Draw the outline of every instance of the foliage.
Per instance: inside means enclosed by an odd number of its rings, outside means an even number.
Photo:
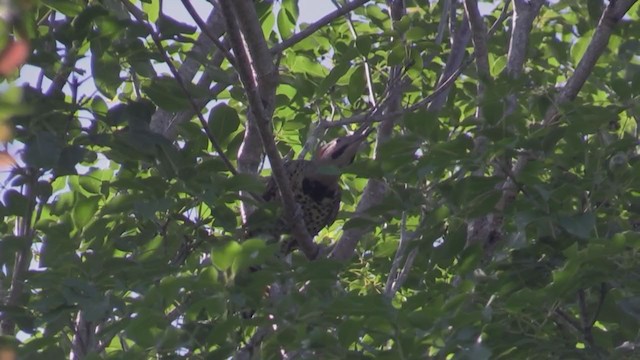
[[[274,358],[285,352],[301,357],[352,358],[522,359],[543,356],[549,358],[633,358],[640,328],[640,233],[640,163],[637,155],[640,84],[638,6],[633,7],[617,27],[575,101],[556,105],[556,96],[586,52],[605,3],[562,1],[543,6],[531,30],[523,76],[515,80],[505,74],[511,22],[501,18],[502,3],[484,18],[487,28],[497,20],[497,29],[487,37],[490,80],[480,76],[473,64],[463,69],[441,109],[406,111],[396,117],[390,140],[364,150],[342,178],[343,202],[338,221],[315,239],[327,245],[340,238],[344,229],[372,226],[349,261],[322,259],[312,262],[295,252],[289,264],[273,257],[276,248],[256,239],[242,241],[239,191],[261,193],[264,184],[249,174],[232,175],[214,149],[196,117],[178,126],[176,142],[149,128],[157,112],[190,112],[193,101],[216,100],[206,127],[235,164],[247,122],[247,95],[228,59],[219,64],[193,45],[201,30],[163,13],[157,0],[134,2],[152,28],[129,14],[130,9],[118,1],[41,0],[23,8],[20,17],[32,49],[26,69],[38,69],[45,82],[6,86],[0,101],[3,117],[11,117],[14,138],[10,148],[21,150],[2,193],[0,251],[3,331],[19,335],[21,359],[61,358],[73,353],[76,358],[229,358],[266,328],[273,329],[259,344],[259,358]],[[402,104],[413,105],[433,92],[451,53],[450,29],[438,25],[447,2],[406,1],[407,13],[399,21],[391,21],[384,1],[371,1],[282,51],[273,117],[274,134],[282,153],[299,153],[310,135],[326,128],[325,140],[352,130],[358,125],[332,126],[324,122],[350,118],[371,109],[370,91],[383,100],[393,83],[392,69],[403,69]],[[304,29],[296,0],[254,4],[266,39],[271,47]],[[480,244],[466,246],[470,222],[494,211],[501,198],[505,178],[514,182],[518,194],[505,210],[500,241],[490,253]],[[194,82],[183,87],[173,74],[166,74],[165,53],[176,66],[191,60],[224,88],[219,93]],[[386,285],[402,235],[412,238],[406,251],[418,251],[402,286],[388,298]],[[383,182],[388,190],[377,205],[354,214],[367,180]],[[551,107],[559,107],[560,120],[548,127],[541,124]],[[510,170],[520,156],[532,157],[517,174]],[[151,31],[157,31],[164,49],[152,42]],[[75,64],[82,60],[91,65],[88,74]],[[462,6],[452,19],[461,27]],[[470,41],[464,59],[472,59],[473,47]],[[257,310],[250,320],[243,316],[248,308]],[[478,96],[478,83],[484,84],[484,96]],[[261,271],[249,273],[248,268],[260,264]]]

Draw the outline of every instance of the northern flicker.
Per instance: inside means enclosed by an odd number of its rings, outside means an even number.
[[[294,160],[285,162],[284,167],[289,176],[290,185],[295,199],[301,209],[302,215],[307,231],[312,238],[323,228],[332,224],[337,216],[341,200],[341,189],[339,185],[340,169],[352,163],[360,145],[373,130],[363,127],[351,135],[339,137],[320,147],[317,152],[315,157],[310,160]],[[290,232],[290,227],[281,215],[277,220],[266,223],[263,221],[261,225],[253,226],[251,216],[248,222],[249,229],[248,236],[266,235],[275,240]],[[280,203],[280,197],[275,180],[270,178],[262,198],[267,202],[275,202]],[[293,239],[282,246],[282,252],[286,254],[295,249],[297,242]]]

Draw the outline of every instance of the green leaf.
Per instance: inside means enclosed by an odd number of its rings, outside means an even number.
[[[108,52],[104,52],[95,54],[91,58],[91,67],[94,80],[96,86],[103,94],[109,98],[114,98],[117,92],[118,87],[122,84],[122,80],[120,76],[121,67],[118,59]]]
[[[133,101],[126,104],[121,103],[114,106],[109,109],[106,115],[105,122],[111,126],[117,126],[126,123],[131,127],[135,129],[148,129],[148,125],[151,121],[151,117],[156,109],[153,103],[148,100],[142,99],[138,101]]]
[[[77,196],[76,203],[73,209],[72,217],[74,224],[77,229],[81,229],[90,222],[93,218],[98,209],[98,203],[99,197],[89,197]]]
[[[240,124],[240,119],[236,110],[226,104],[222,103],[215,106],[211,111],[209,115],[208,124],[209,129],[215,138],[219,141],[220,145],[227,146],[232,137],[232,136],[237,130]]]
[[[440,123],[435,113],[430,111],[418,111],[416,112],[404,114],[404,122],[407,128],[414,133],[432,141],[437,140],[439,127]]]
[[[161,313],[155,313],[151,310],[143,310],[130,320],[128,325],[125,331],[128,337],[141,347],[146,348],[150,348],[156,345],[160,338],[163,329],[167,327],[167,325]]]
[[[47,181],[41,180],[39,180],[35,188],[35,193],[38,198],[42,201],[46,200],[51,196],[53,191],[51,183]]]
[[[214,247],[211,257],[212,259],[212,263],[219,269],[224,271],[230,269],[242,251],[242,246],[238,242],[232,241],[225,244]]]
[[[51,169],[57,164],[62,152],[59,141],[55,135],[55,134],[48,132],[38,132],[34,138],[25,144],[24,157],[25,163],[36,168]]]
[[[80,187],[89,194],[102,194],[102,186],[104,181],[108,181],[113,175],[113,171],[109,169],[97,169],[85,175],[79,177],[78,182]]]
[[[101,209],[101,214],[103,215],[123,213],[128,213],[132,210],[135,203],[138,200],[136,196],[124,193],[122,193],[115,196],[108,201]]]
[[[578,64],[585,52],[588,46],[592,39],[592,31],[589,31],[582,36],[575,42],[571,48],[571,59],[575,67]]]
[[[290,38],[294,32],[295,28],[295,19],[293,15],[285,8],[281,8],[277,15],[277,19],[278,29],[280,33],[282,39]]]
[[[55,172],[57,176],[69,175],[77,173],[76,167],[84,158],[88,152],[85,148],[75,145],[70,145],[72,146],[67,146],[62,149],[59,160],[55,168]]]
[[[179,85],[176,80],[170,77],[159,77],[152,80],[146,80],[142,82],[142,89],[147,96],[159,107],[169,111],[180,111],[190,108],[190,101],[185,97],[183,89]]]
[[[158,29],[163,39],[164,38],[172,38],[177,35],[184,34],[194,34],[197,28],[195,26],[189,25],[185,23],[180,22],[162,13],[161,13],[157,22]]]
[[[426,28],[418,26],[416,26],[408,29],[405,34],[405,38],[407,42],[417,42],[426,40],[431,34]]]
[[[492,77],[496,77],[500,75],[505,68],[507,63],[507,59],[506,56],[500,56],[496,58],[495,59],[491,65],[491,69],[490,72]]]
[[[160,5],[161,1],[159,0],[154,0],[150,1],[142,1],[142,8],[145,14],[147,15],[149,22],[155,23],[158,19],[160,15]]]
[[[587,239],[590,237],[595,225],[595,215],[591,212],[585,212],[587,213],[571,216],[559,216],[559,224],[569,233],[582,239]]]
[[[402,42],[397,42],[388,54],[387,61],[390,66],[398,65],[402,65],[404,62],[405,57],[406,53],[405,46]]]
[[[349,81],[348,93],[347,96],[351,104],[354,104],[358,100],[364,95],[365,85],[365,70],[363,65],[359,65],[356,69],[352,74]]]
[[[357,49],[361,56],[368,57],[370,50],[371,52],[372,42],[372,38],[369,36],[360,36],[356,39],[355,44]]]
[[[56,11],[61,13],[67,16],[73,17],[79,15],[85,7],[85,2],[80,0],[41,0],[42,4],[51,8]]]
[[[237,224],[236,219],[236,213],[226,206],[224,205],[218,205],[211,208],[211,213],[214,218],[213,225],[217,227],[220,227],[228,231],[232,231],[236,228]]]
[[[329,74],[323,79],[318,87],[317,94],[327,94],[330,88],[334,86],[338,80],[342,78],[350,69],[351,65],[347,63],[342,63],[332,68]]]

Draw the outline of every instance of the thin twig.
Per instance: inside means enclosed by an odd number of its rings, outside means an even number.
[[[206,34],[200,32],[191,50],[180,65],[178,71],[182,78],[190,81],[194,78],[198,71],[202,68],[202,75],[197,83],[198,88],[210,88],[206,98],[200,98],[196,99],[199,111],[220,93],[227,88],[228,84],[236,83],[237,76],[231,75],[227,82],[217,82],[212,88],[211,85],[213,78],[212,74],[215,68],[219,69],[224,59],[224,55],[220,51],[215,52],[210,60],[203,67],[202,59],[209,59],[209,55],[214,47]],[[178,113],[175,113],[160,109],[153,114],[150,125],[150,129],[155,132],[161,134],[169,140],[175,139],[177,132],[177,125],[191,120],[195,115],[193,110],[190,108]],[[214,37],[221,37],[224,33],[224,19],[219,10],[212,10],[206,20],[205,24],[210,34]],[[238,159],[238,168],[240,168],[240,162]]]
[[[152,26],[145,22],[138,12],[140,11],[127,0],[122,0],[121,3],[125,6],[138,22],[146,27],[160,54],[181,89],[185,95],[196,116],[199,120],[204,131],[212,145],[227,168],[233,175],[237,175],[238,173],[234,166],[225,154],[222,148],[214,136],[209,129],[206,121],[201,113],[200,108],[191,95],[186,86],[185,82],[165,50],[159,35]]]
[[[254,350],[264,339],[272,330],[270,326],[263,326],[258,328],[254,334],[249,340],[246,345],[241,348],[234,356],[233,359],[238,360],[250,360]]]
[[[601,311],[608,291],[607,284],[604,282],[602,282],[599,291],[599,296],[598,303],[596,309],[593,314],[592,318],[590,322],[590,326],[593,327],[597,320],[599,316]]]
[[[580,314],[580,318],[582,323],[581,330],[583,337],[587,347],[594,347],[594,341],[590,319],[588,312],[586,301],[586,295],[584,289],[578,289],[578,302]]]
[[[393,259],[391,268],[388,275],[384,290],[385,296],[391,298],[392,294],[393,284],[397,277],[398,269],[402,260],[407,244],[406,218],[406,212],[403,211],[401,216],[400,231],[400,239],[399,244]]]
[[[408,256],[402,269],[393,284],[393,290],[392,288],[393,293],[397,292],[407,279],[409,272],[418,253],[418,247],[412,249]]]
[[[273,46],[269,51],[273,54],[279,53],[288,48],[296,44],[314,33],[321,28],[330,23],[334,20],[348,13],[370,1],[371,0],[354,0],[354,1],[347,3],[339,9],[330,13],[307,27],[303,30],[287,39]]]
[[[364,54],[362,56],[365,72],[365,78],[367,83],[367,87],[369,94],[369,102],[374,108],[377,104],[373,87],[373,83],[370,66],[367,58]],[[350,14],[346,13],[345,15],[347,22],[352,38],[354,42],[358,40],[358,35],[352,22]],[[332,2],[339,11],[342,7],[337,0],[332,0]]]
[[[443,7],[435,39],[435,44],[440,45],[444,37],[444,33],[447,26],[447,19],[448,19],[452,4],[451,5],[452,0],[444,0],[442,3],[442,7]]]
[[[582,328],[579,322],[574,318],[566,313],[562,310],[558,308],[554,310],[554,312],[569,324],[577,331],[581,333],[582,332]]]
[[[190,0],[181,0],[185,8],[194,20],[201,30],[224,56],[234,68],[235,66],[235,59],[231,53],[219,39],[210,32],[206,24],[198,14],[196,10],[191,3]]]

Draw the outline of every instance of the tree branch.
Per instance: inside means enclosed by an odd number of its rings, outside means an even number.
[[[507,58],[506,72],[512,78],[518,78],[522,72],[528,46],[528,42],[533,23],[545,1],[543,0],[534,0],[530,1],[520,0],[514,0],[514,13],[512,21],[512,30],[509,43],[509,48]]]
[[[559,112],[559,106],[573,100],[577,95],[593,70],[598,59],[606,48],[613,28],[629,9],[638,0],[623,0],[619,1],[611,1],[602,14],[593,36],[574,73],[554,99],[554,104],[548,110],[542,123],[544,127],[552,126],[558,118]],[[526,39],[522,37],[524,32],[531,28],[525,20],[533,21],[541,6],[540,1],[530,4],[523,0],[518,0],[516,4],[516,11],[522,15],[522,22],[514,18],[514,26],[512,37],[513,47],[513,53],[510,57],[509,62],[511,66],[508,71],[513,74],[518,74],[520,70],[516,69],[516,65],[523,65],[525,60],[520,57],[525,53],[525,48],[520,48]],[[500,213],[515,200],[517,193],[517,187],[514,181],[509,178],[503,184],[501,198],[496,206],[496,210]],[[532,158],[531,154],[526,153],[519,156],[511,172],[513,177],[517,177]],[[501,228],[504,220],[500,214],[496,214],[491,220],[487,234],[494,234]],[[515,24],[518,24],[521,29],[517,29]]]
[[[576,331],[580,332],[583,330],[582,329],[579,322],[571,316],[559,308],[554,311],[556,315],[557,315],[573,327]]]
[[[375,108],[377,104],[373,87],[373,83],[370,66],[369,67],[368,59],[364,55],[362,56],[365,72],[365,77],[367,84],[369,103]],[[356,31],[350,16],[349,13],[346,13],[347,23],[354,42],[358,41],[358,35]],[[333,4],[335,5],[338,10],[341,9],[341,5],[339,4],[337,0],[332,0]]]
[[[234,166],[226,156],[222,148],[214,136],[210,131],[208,127],[207,122],[204,118],[197,103],[195,102],[186,86],[185,81],[180,74],[166,52],[159,35],[138,13],[136,7],[127,0],[122,0],[122,3],[140,24],[144,24],[152,38],[161,56],[169,68],[176,81],[188,100],[188,101],[199,120],[204,131],[212,145],[227,168],[231,173],[235,175],[238,173]]]
[[[303,40],[334,20],[352,11],[371,0],[355,0],[345,4],[344,6],[328,14],[312,24],[311,24],[303,30],[287,39],[273,46],[270,50],[272,54],[277,54]]]
[[[400,241],[396,253],[392,262],[392,266],[385,284],[384,294],[388,299],[392,299],[395,294],[406,280],[409,271],[417,255],[418,249],[417,247],[413,249],[406,258],[404,265],[400,271],[398,270],[402,261],[405,257],[410,242],[415,239],[417,232],[408,233],[406,229],[406,213],[403,211],[401,223]]]
[[[483,79],[487,79],[490,75],[488,59],[488,51],[486,39],[487,35],[483,18],[480,14],[478,7],[477,0],[464,0],[464,5],[465,11],[471,31],[471,37],[474,48],[474,54],[477,70],[481,80],[478,84],[481,84]]]
[[[598,24],[590,42],[585,52],[579,62],[573,74],[567,81],[565,85],[562,89],[556,96],[554,100],[554,106],[550,107],[545,116],[543,124],[548,125],[555,121],[559,113],[559,106],[567,102],[574,100],[589,76],[592,72],[599,58],[606,48],[613,29],[631,7],[635,4],[637,0],[618,0],[616,1],[610,1],[602,14]]]
[[[233,56],[222,42],[217,38],[221,35],[216,36],[216,35],[209,31],[209,27],[207,25],[198,14],[196,10],[191,3],[190,0],[181,0],[185,8],[196,23],[200,28],[201,32],[209,39],[224,56],[231,65],[235,67],[235,60]]]
[[[453,40],[451,50],[447,59],[445,66],[439,79],[437,88],[443,88],[443,91],[429,101],[429,105],[427,108],[429,111],[436,112],[440,110],[445,104],[449,91],[449,86],[443,87],[441,86],[450,81],[453,83],[458,76],[452,77],[456,72],[461,73],[461,69],[465,55],[466,48],[471,35],[468,23],[465,17],[453,36]],[[451,11],[455,14],[455,7],[453,7]]]
[[[228,33],[236,56],[239,74],[247,95],[251,112],[254,117],[256,126],[272,168],[272,174],[280,193],[284,209],[285,217],[292,228],[292,234],[300,248],[309,259],[314,259],[318,253],[318,247],[309,235],[307,231],[298,206],[292,194],[289,179],[284,169],[283,162],[274,141],[271,128],[270,115],[265,108],[273,103],[266,99],[274,97],[277,74],[272,62],[252,2],[245,0],[222,0],[221,4],[226,20]]]
[[[507,73],[512,79],[516,79],[520,76],[526,57],[527,44],[532,24],[545,0],[536,0],[530,4],[517,1],[517,10],[514,14],[512,33],[508,55]],[[467,244],[482,242],[485,250],[489,252],[502,236],[500,230],[503,220],[501,213],[504,209],[503,203],[497,205],[494,213],[489,214],[475,218],[468,223]],[[516,110],[516,99],[514,93],[506,96],[506,105],[501,119],[505,119]],[[506,178],[501,188],[502,194],[510,197],[515,196],[517,188],[512,179]],[[481,156],[486,150],[481,144],[488,140],[478,138],[474,141]],[[510,164],[511,158],[504,156],[493,160],[498,164],[502,161]],[[479,167],[475,175],[483,175],[485,167]],[[501,16],[509,6],[505,3]],[[478,109],[477,114],[481,115]]]
[[[153,116],[149,127],[155,132],[161,134],[169,139],[174,139],[176,135],[178,125],[190,120],[196,113],[193,109],[185,110],[176,114],[160,109]],[[185,79],[193,79],[197,72],[202,66],[199,58],[206,58],[213,47],[213,44],[205,33],[201,33],[195,43],[191,51],[193,55],[189,54],[179,68],[178,73]],[[204,25],[211,37],[220,36],[224,33],[224,19],[220,11],[214,9],[209,15]],[[213,98],[229,85],[225,83],[219,83],[210,89],[210,98],[195,100],[198,107],[198,113]],[[198,83],[198,87],[209,88],[211,84],[212,80],[210,67],[205,66],[203,70],[203,74]],[[217,52],[208,64],[213,67],[219,67],[224,59],[223,53]]]
[[[353,254],[358,242],[362,236],[370,230],[367,226],[358,228],[352,228],[345,231],[328,256],[337,260],[348,260]],[[356,216],[362,213],[382,200],[386,191],[386,186],[382,181],[371,179],[367,183],[356,209]],[[391,88],[400,78],[402,71],[402,66],[394,66],[389,69],[390,76],[387,85],[389,95],[386,105],[385,113],[394,113],[401,110],[402,88],[397,86],[393,91]],[[379,155],[379,146],[384,142],[391,137],[397,117],[386,117],[377,128],[376,145],[375,153],[377,158]],[[405,11],[403,0],[388,0],[389,12],[394,23],[402,18]],[[378,108],[375,113],[382,109]]]
[[[588,312],[586,301],[586,297],[584,289],[578,289],[578,302],[580,314],[581,323],[582,323],[581,329],[584,340],[588,348],[592,348],[594,345],[594,341],[590,319]]]

